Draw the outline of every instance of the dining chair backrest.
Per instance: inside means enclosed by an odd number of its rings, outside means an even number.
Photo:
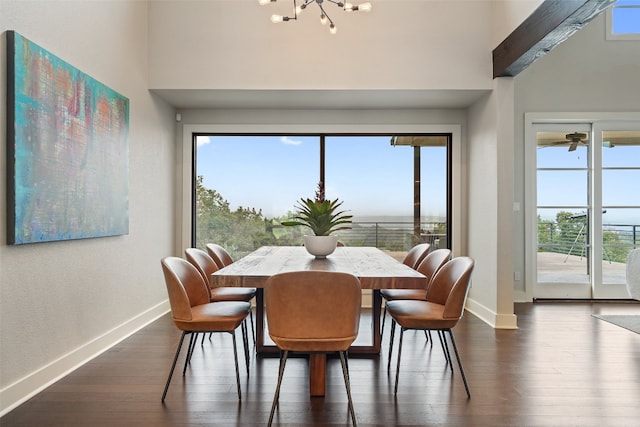
[[[297,271],[277,274],[269,278],[265,287],[265,298],[267,322],[269,326],[269,335],[280,349],[295,351],[346,351],[357,336],[359,327],[361,300],[361,286],[357,277],[348,273],[324,271]]]
[[[442,248],[444,249],[438,249],[428,253],[420,263],[417,268],[417,271],[423,274],[427,279],[427,289],[436,272],[450,260],[451,256],[451,250]]]
[[[209,303],[210,299],[209,289],[199,271],[190,262],[178,257],[165,257],[161,262],[170,303],[172,315],[174,321],[190,321],[193,319],[191,307]]]
[[[449,261],[436,272],[428,289],[426,297],[427,301],[439,304],[444,306],[443,315],[443,319],[459,319],[462,317],[467,296],[470,285],[470,281],[475,262],[471,257],[455,257]]]
[[[218,244],[212,243],[208,243],[206,246],[208,254],[214,259],[219,268],[222,268],[232,263],[233,263],[233,259],[227,250],[222,246]]]
[[[187,260],[196,267],[202,276],[208,286],[210,286],[210,275],[219,270],[219,268],[217,264],[211,256],[206,252],[200,249],[196,248],[187,248],[185,251],[185,256]]]
[[[430,248],[430,244],[426,243],[420,243],[411,248],[406,255],[402,261],[404,264],[416,269],[428,253]]]

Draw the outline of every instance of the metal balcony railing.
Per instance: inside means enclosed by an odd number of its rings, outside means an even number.
[[[435,248],[442,248],[447,247],[446,236],[446,224],[438,222],[422,222],[420,226],[420,231],[419,236],[414,236],[414,226],[413,222],[352,222],[352,230],[347,230],[337,233],[340,240],[349,246],[373,246],[382,249],[393,251],[408,251],[416,242],[425,243],[429,243]]]
[[[573,255],[584,256],[590,248],[587,226],[582,223],[576,223],[538,222],[538,252],[549,252]],[[604,260],[611,261],[625,262],[628,252],[640,246],[640,225],[626,224],[603,224],[602,232],[603,236],[602,248]]]

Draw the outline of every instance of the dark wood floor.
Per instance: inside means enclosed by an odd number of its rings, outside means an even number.
[[[473,396],[468,401],[458,370],[452,376],[446,368],[440,346],[428,347],[422,334],[411,332],[406,333],[398,396],[393,395],[394,369],[387,375],[386,354],[374,359],[350,359],[351,380],[355,409],[360,426],[640,426],[640,335],[592,317],[591,313],[640,314],[640,303],[536,303],[516,304],[519,330],[494,330],[468,313],[454,330]],[[252,358],[249,377],[241,370],[243,401],[237,401],[230,335],[220,335],[196,348],[191,366],[183,379],[180,373],[175,376],[164,406],[160,399],[179,333],[167,315],[77,370],[0,419],[1,426],[265,426],[277,378],[277,359]],[[339,360],[329,359],[326,398],[308,398],[306,359],[296,358],[288,363],[275,425],[303,426],[350,425]],[[388,347],[388,333],[384,334],[383,348]]]

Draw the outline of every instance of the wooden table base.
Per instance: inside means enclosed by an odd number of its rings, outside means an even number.
[[[317,397],[325,396],[326,382],[326,354],[320,353],[312,353],[309,357],[309,376],[310,396]]]

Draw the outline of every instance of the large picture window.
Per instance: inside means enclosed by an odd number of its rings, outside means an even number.
[[[404,253],[417,242],[425,241],[439,247],[447,247],[450,241],[450,135],[259,135],[194,134],[193,215],[192,245],[203,248],[209,242],[221,243],[236,257],[241,257],[263,245],[300,245],[306,230],[301,227],[284,227],[279,224],[292,215],[296,201],[303,197],[313,198],[319,182],[324,182],[327,199],[339,198],[354,220],[352,229],[339,232],[339,239],[350,246],[375,246],[389,251]]]

